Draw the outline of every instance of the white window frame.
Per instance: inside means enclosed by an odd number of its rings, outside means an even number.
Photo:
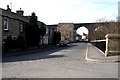
[[[4,30],[7,31],[8,29],[8,18],[5,17],[4,20]]]

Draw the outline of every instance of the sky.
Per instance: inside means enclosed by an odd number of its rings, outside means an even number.
[[[35,12],[38,17],[38,20],[43,22],[48,25],[62,23],[88,23],[95,22],[99,19],[106,17],[106,19],[111,20],[116,20],[116,18],[118,15],[118,1],[120,0],[0,0],[0,8],[6,9],[8,4],[14,13],[15,12],[21,8],[24,10],[24,15],[26,16],[31,15],[32,12]],[[12,3],[12,8],[11,6]]]
[[[86,27],[82,26],[83,27],[78,28],[76,32],[77,34],[82,35],[83,35],[83,33],[87,34],[88,36],[89,32],[88,29]]]

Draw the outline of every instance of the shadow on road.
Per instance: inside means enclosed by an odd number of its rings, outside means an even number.
[[[78,45],[70,45],[72,46],[62,47],[52,47],[46,48],[42,50],[36,50],[30,51],[26,53],[22,54],[18,54],[17,52],[17,55],[7,56],[2,58],[2,61],[3,63],[8,62],[12,62],[25,61],[35,60],[42,59],[55,58],[67,57],[64,55],[49,55],[55,52],[57,52],[61,50],[67,49]]]

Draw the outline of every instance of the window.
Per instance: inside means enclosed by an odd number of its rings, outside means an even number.
[[[20,21],[20,25],[19,26],[21,34],[23,31],[23,22]]]
[[[8,18],[4,18],[4,30],[8,30]]]
[[[72,31],[72,28],[70,26],[70,31]]]

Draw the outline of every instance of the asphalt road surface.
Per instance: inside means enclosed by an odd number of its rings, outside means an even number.
[[[87,43],[73,43],[73,44],[67,47],[61,47],[49,50],[41,51],[35,53],[24,55],[15,56],[4,58],[2,66],[2,77],[5,78],[118,78],[118,63],[103,63],[93,62],[89,62],[85,60],[86,51]]]

